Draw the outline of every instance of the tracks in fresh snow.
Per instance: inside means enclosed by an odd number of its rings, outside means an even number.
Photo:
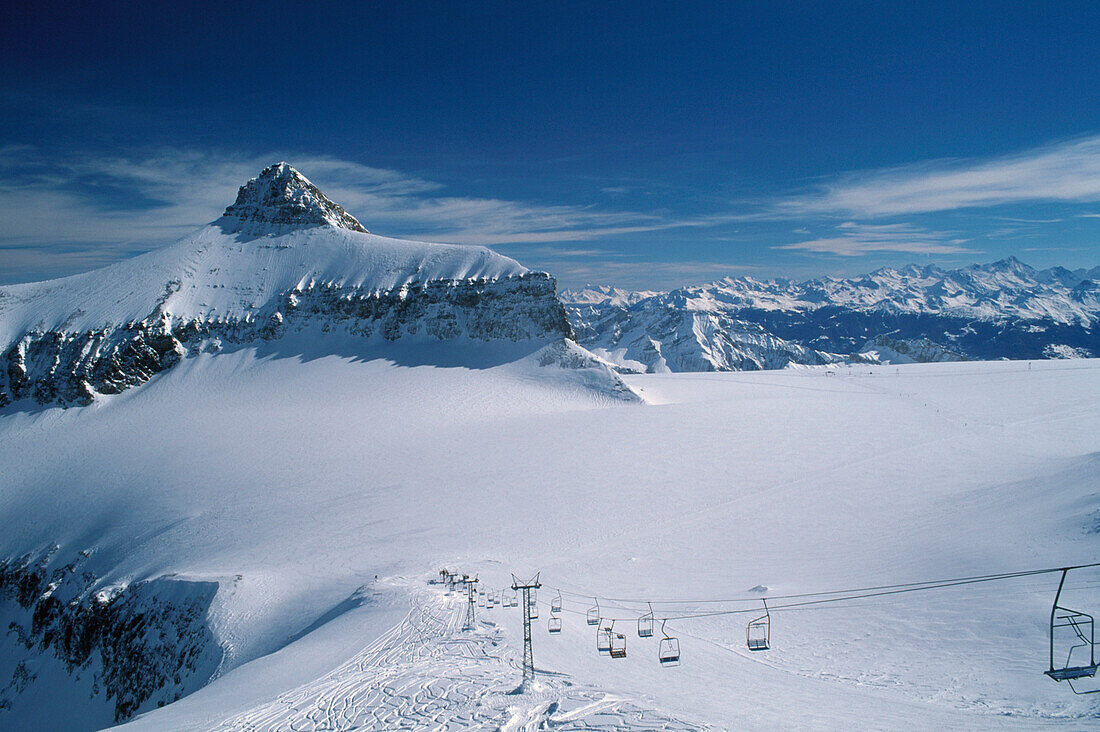
[[[506,646],[501,628],[482,621],[474,631],[462,631],[463,605],[460,600],[422,591],[413,608],[401,622],[341,666],[322,677],[222,723],[220,730],[435,730],[471,728],[511,731],[544,729],[567,730],[635,729],[646,730],[687,730],[700,728],[623,699],[573,684],[565,678],[543,675],[525,690],[515,688],[521,672],[516,650]]]

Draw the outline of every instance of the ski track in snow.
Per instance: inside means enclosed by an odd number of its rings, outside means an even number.
[[[475,631],[464,630],[465,598],[418,591],[414,607],[401,622],[336,669],[317,680],[280,695],[275,700],[222,722],[218,730],[276,731],[364,730],[441,730],[461,728],[495,729],[504,732],[544,729],[569,730],[707,730],[607,693],[574,685],[565,678],[540,672],[535,683],[525,690],[517,689],[522,663],[518,654],[506,645],[502,628],[480,617]]]

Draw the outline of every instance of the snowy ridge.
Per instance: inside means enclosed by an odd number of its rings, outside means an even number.
[[[1059,267],[1039,271],[1011,257],[997,262],[947,270],[934,266],[911,265],[901,268],[883,268],[859,277],[844,279],[827,277],[798,282],[784,279],[760,280],[750,277],[726,278],[712,284],[678,289],[694,310],[736,309],[808,311],[831,306],[909,314],[932,314],[993,320],[1017,319],[1048,320],[1062,324],[1093,324],[1100,318],[1097,296],[1100,267],[1072,271]],[[565,290],[560,296],[568,305],[631,305],[650,296],[668,296],[674,293],[629,292],[615,288],[586,288],[579,291]]]
[[[463,282],[517,277],[529,273],[521,264],[481,247],[421,243],[388,238],[331,226],[304,227],[260,237],[228,234],[215,223],[167,247],[98,270],[45,282],[0,287],[0,342],[5,348],[25,332],[75,332],[114,327],[146,319],[154,312],[178,320],[212,322],[250,319],[287,293],[316,288],[335,288],[372,293],[409,290],[433,281]]]
[[[790,363],[812,364],[865,359],[859,354],[878,336],[898,341],[928,341],[944,351],[968,358],[1043,358],[1055,354],[1100,355],[1100,284],[1100,268],[1072,271],[1061,268],[1038,270],[1013,258],[948,271],[932,266],[883,269],[852,279],[822,278],[802,282],[731,277],[709,285],[684,288],[666,293],[631,293],[605,287],[563,292],[561,296],[583,345],[616,361],[625,370],[663,371],[737,370],[780,368]],[[918,356],[931,350],[924,348],[911,351]]]

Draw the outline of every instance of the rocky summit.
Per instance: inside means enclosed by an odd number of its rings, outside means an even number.
[[[329,199],[305,177],[284,161],[264,169],[259,175],[240,187],[236,201],[227,208],[221,224],[225,228],[236,231],[272,227],[293,227],[327,225],[367,233],[367,229],[339,205]]]

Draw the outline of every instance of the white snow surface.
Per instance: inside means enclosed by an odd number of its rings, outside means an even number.
[[[0,287],[0,350],[30,331],[79,332],[144,320],[160,303],[165,314],[176,319],[207,321],[244,319],[264,308],[271,300],[291,290],[323,285],[382,292],[436,280],[493,279],[523,274],[529,271],[515,261],[483,247],[427,243],[395,239],[333,226],[265,226],[261,235],[254,226],[248,234],[232,231],[238,222],[227,216],[167,247],[97,270],[51,281]]]
[[[772,651],[751,654],[744,645],[746,614],[674,621],[683,657],[676,669],[658,666],[656,638],[637,638],[632,621],[653,599],[658,615],[719,608],[755,609],[759,596],[812,592],[1090,562],[1100,559],[1100,361],[959,363],[813,368],[758,373],[637,375],[624,377],[650,404],[626,404],[589,387],[575,370],[541,366],[534,344],[396,343],[381,355],[353,356],[335,333],[294,349],[267,352],[262,345],[194,356],[138,388],[80,409],[0,410],[0,554],[11,557],[58,541],[65,552],[91,547],[105,587],[169,575],[221,583],[209,623],[227,655],[216,679],[201,691],[130,722],[133,729],[724,729],[1084,729],[1100,721],[1100,695],[1079,698],[1046,677],[1047,627],[1056,574],[774,613]],[[479,575],[483,588],[498,589],[541,570],[540,615],[534,626],[538,682],[516,694],[523,639],[517,609],[480,609],[476,630],[461,629],[463,604],[428,582],[443,567]],[[598,655],[584,616],[594,594],[628,638],[627,659]],[[1087,611],[1100,609],[1100,571],[1071,573],[1064,603]],[[559,587],[565,595],[564,633],[547,634],[548,604]],[[513,266],[476,252],[462,273]],[[210,231],[219,262],[233,259],[232,244]],[[57,674],[49,678],[59,708],[72,693]],[[478,357],[452,358],[455,347],[478,350]],[[186,296],[190,308],[216,294]]]

